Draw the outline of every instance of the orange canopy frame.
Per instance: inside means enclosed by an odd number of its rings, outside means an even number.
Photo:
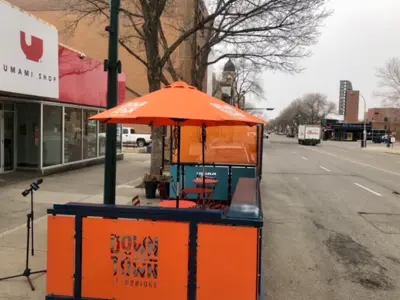
[[[187,126],[181,129],[180,163],[197,164],[201,164],[204,160],[205,164],[256,165],[258,152],[257,140],[261,138],[258,133],[258,128],[254,126],[253,127],[243,126],[223,126],[206,128],[206,138],[205,142],[204,159],[203,153],[202,128]],[[172,162],[177,163],[177,149],[173,149],[172,156]]]
[[[267,122],[222,101],[206,94],[183,82],[176,82],[171,85],[154,92],[148,94],[91,117],[90,120],[97,120],[103,123],[118,124],[140,124],[152,126],[200,126],[204,127],[219,126],[236,126],[241,125],[252,126],[260,124],[266,124]]]

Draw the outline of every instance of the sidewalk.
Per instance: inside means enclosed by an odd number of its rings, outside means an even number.
[[[365,150],[391,154],[400,155],[400,146],[397,144],[395,144],[394,147],[389,147],[389,148],[385,145],[367,145],[367,147],[366,148],[362,148]]]
[[[33,272],[46,268],[47,242],[47,218],[46,211],[54,204],[62,204],[68,202],[80,202],[103,203],[103,186],[104,166],[100,165],[45,177],[39,191],[35,192],[34,204],[35,210],[35,257],[30,256],[30,267]],[[23,272],[25,268],[26,215],[29,211],[29,199],[22,197],[21,193],[32,181],[23,181],[0,189],[0,255],[1,259],[0,270],[0,277],[15,275]],[[117,179],[116,200],[117,204],[128,204],[135,195],[139,194],[141,199],[145,199],[143,190],[134,188],[141,182],[143,174],[148,172],[150,155],[132,153],[125,155],[125,159],[117,163]],[[41,300],[45,299],[46,274],[30,276],[37,291],[32,291],[25,277],[7,280],[0,282],[0,300],[25,299]],[[144,205],[151,205],[157,201],[150,201]]]

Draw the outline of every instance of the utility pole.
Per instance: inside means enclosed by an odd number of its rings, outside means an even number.
[[[105,28],[109,33],[109,40],[108,59],[104,63],[104,68],[108,73],[107,98],[107,109],[110,109],[118,105],[118,75],[121,71],[121,64],[118,58],[119,21],[120,0],[111,0],[110,13],[110,25]],[[106,129],[106,141],[105,162],[104,185],[104,195],[103,204],[115,204],[116,188],[116,159],[117,137],[117,124],[107,124]]]
[[[367,147],[367,138],[366,121],[367,107],[365,98],[360,94],[360,95],[364,102],[363,120],[363,134],[362,147]]]

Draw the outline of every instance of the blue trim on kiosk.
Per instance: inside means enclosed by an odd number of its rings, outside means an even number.
[[[249,178],[239,178],[238,181],[236,191],[234,194],[232,201],[226,215],[228,218],[247,219],[255,219],[262,218],[261,207],[259,203],[258,204],[259,193],[256,180]]]
[[[216,179],[219,181],[213,194],[212,199],[216,201],[223,201],[230,200],[232,195],[235,193],[239,179],[242,178],[251,178],[255,179],[257,176],[257,168],[254,166],[240,166],[218,165],[214,166],[206,165],[205,168],[206,178]],[[180,166],[181,168],[181,176],[180,181],[181,185],[181,189],[186,188],[191,188],[195,187],[193,180],[202,175],[203,168],[202,165],[190,165],[184,164]],[[171,164],[170,173],[175,183],[177,182],[177,164]],[[175,190],[177,188],[170,186],[170,198],[176,198]],[[190,199],[195,199],[197,195],[191,195],[186,196]]]

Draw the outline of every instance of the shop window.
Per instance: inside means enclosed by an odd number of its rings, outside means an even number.
[[[98,122],[99,130],[99,154],[100,156],[104,156],[105,154],[105,147],[106,129],[106,124]]]
[[[97,157],[97,121],[93,121],[89,120],[89,118],[97,114],[97,111],[91,110],[84,110],[83,127],[83,159],[86,159],[93,158]]]
[[[65,116],[64,139],[64,161],[65,163],[78,161],[82,159],[82,109],[67,107],[65,107],[65,111],[64,118]]]
[[[117,124],[117,150],[116,148],[117,153],[121,153],[122,151],[122,126],[121,124]]]
[[[62,163],[62,106],[56,106],[44,105],[43,108],[43,167],[57,165]]]
[[[16,103],[17,119],[17,167],[39,168],[40,163],[40,104],[36,103]]]
[[[100,156],[104,156],[105,155],[105,151],[106,145],[105,147],[106,141],[106,124],[100,123],[99,124],[99,154]],[[117,132],[117,140],[116,151],[117,153],[121,153],[122,151],[122,137],[123,129],[122,131],[122,126],[123,125],[117,124],[116,128]]]

